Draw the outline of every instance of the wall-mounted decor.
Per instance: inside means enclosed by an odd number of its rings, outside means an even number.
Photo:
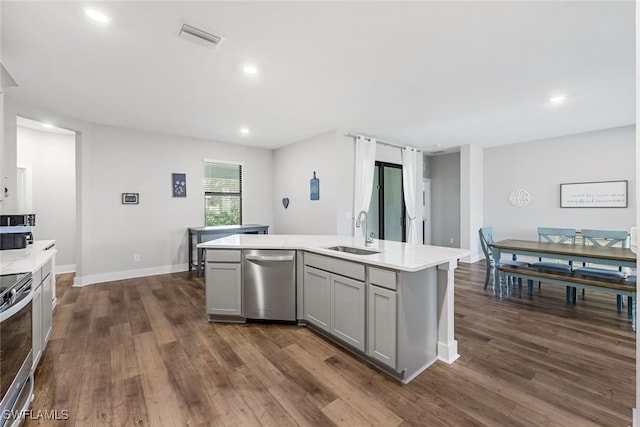
[[[139,204],[139,193],[122,193],[122,204]]]
[[[187,193],[186,192],[186,173],[172,173],[172,187],[173,197],[186,197]]]
[[[310,179],[310,200],[319,200],[319,180],[316,176],[316,172],[314,170],[313,174],[313,178]]]
[[[560,208],[624,208],[628,207],[627,195],[628,185],[628,181],[625,180],[621,181],[614,181],[594,182],[572,183],[560,184]]]
[[[524,189],[517,189],[512,191],[509,195],[509,201],[511,205],[518,207],[522,207],[527,205],[531,201],[531,197],[528,191]]]
[[[287,209],[289,205],[290,201],[289,198],[283,198],[282,201],[282,203],[285,209]]]

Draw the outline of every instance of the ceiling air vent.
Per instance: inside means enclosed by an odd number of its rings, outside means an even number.
[[[192,41],[207,47],[215,49],[224,39],[224,38],[205,31],[186,24],[183,24],[181,29],[179,33],[179,37],[188,40]]]

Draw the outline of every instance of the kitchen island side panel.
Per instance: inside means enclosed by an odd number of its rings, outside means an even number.
[[[437,292],[437,277],[436,266],[416,272],[400,272],[397,295],[398,301],[398,324],[397,328],[398,340],[398,371],[406,370],[403,381],[407,382],[424,370],[437,360],[438,325]]]

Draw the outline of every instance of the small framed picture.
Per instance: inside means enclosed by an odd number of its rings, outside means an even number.
[[[173,197],[186,197],[186,173],[172,173],[172,193]]]
[[[122,204],[139,204],[139,193],[122,193]]]

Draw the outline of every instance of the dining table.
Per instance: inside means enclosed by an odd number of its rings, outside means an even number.
[[[205,250],[196,248],[198,244],[202,243],[208,240],[212,240],[221,238],[235,234],[267,234],[269,226],[257,224],[246,224],[242,225],[227,225],[215,226],[193,227],[188,227],[188,266],[189,270],[195,269],[198,277],[204,277],[204,256]],[[195,261],[194,259],[194,248],[196,251]]]
[[[512,239],[508,239],[489,243],[495,262],[494,266],[493,287],[494,295],[500,287],[500,275],[499,270],[501,255],[506,254],[528,256],[539,258],[549,258],[570,261],[577,263],[588,263],[631,268],[635,269],[637,264],[637,258],[635,253],[629,249],[625,248],[563,243],[546,242]]]

